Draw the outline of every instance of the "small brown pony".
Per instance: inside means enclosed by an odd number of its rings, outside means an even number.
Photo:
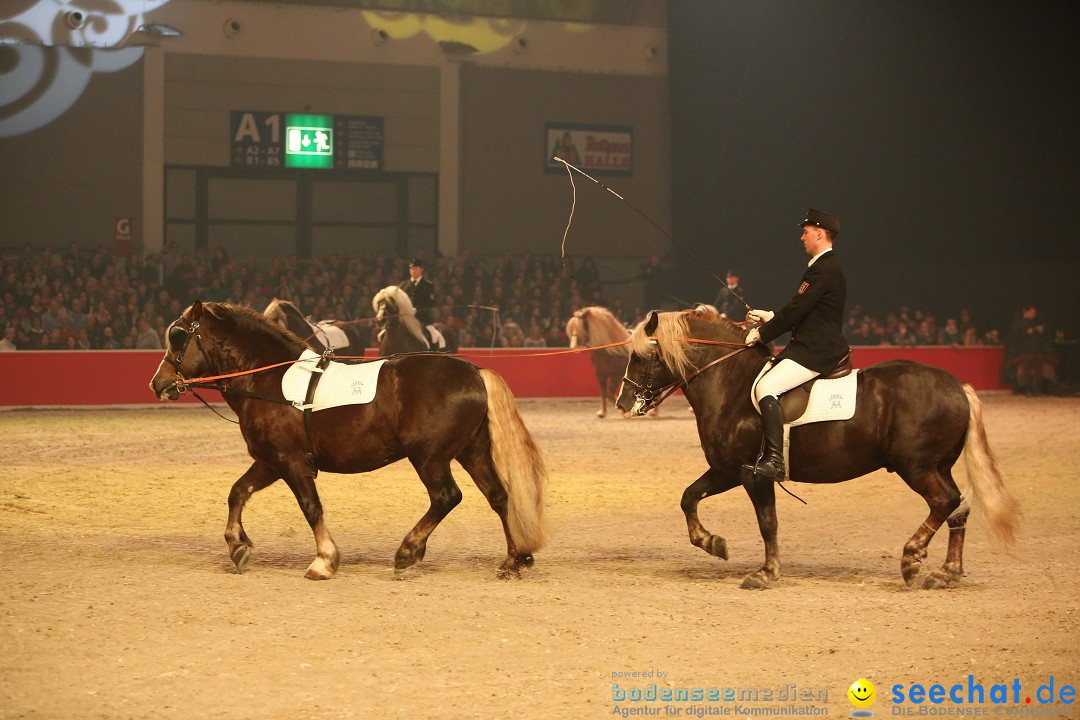
[[[570,348],[589,348],[629,341],[630,333],[616,317],[606,308],[599,306],[589,306],[576,311],[566,324],[566,333],[570,341]],[[591,351],[589,354],[600,389],[600,407],[596,414],[598,418],[605,418],[607,411],[607,402],[609,397],[614,399],[630,353],[628,343]]]
[[[444,338],[446,345],[442,348],[434,347],[421,322],[416,316],[416,310],[406,292],[397,286],[391,285],[377,292],[372,301],[372,307],[376,314],[375,320],[380,355],[385,356],[413,353],[456,353],[458,349],[457,330],[443,323],[434,323],[435,327]]]
[[[268,303],[263,315],[290,331],[308,344],[315,352],[324,353],[329,343],[341,354],[358,356],[362,355],[370,340],[370,329],[366,323],[355,321],[330,321],[314,322],[307,318],[291,301],[275,298]],[[344,334],[347,344],[335,343],[331,335],[334,327]]]
[[[319,470],[337,473],[368,472],[407,457],[426,487],[431,506],[403,540],[395,555],[394,566],[399,572],[423,559],[431,531],[463,499],[449,466],[456,459],[471,476],[502,521],[508,552],[499,574],[516,576],[544,543],[544,461],[521,418],[507,384],[498,374],[450,356],[418,355],[389,359],[381,366],[373,401],[311,412],[309,429],[303,412],[282,398],[282,375],[306,348],[299,338],[251,309],[227,304],[195,302],[168,329],[165,355],[149,386],[160,400],[174,400],[190,387],[217,388],[239,419],[240,429],[254,463],[232,486],[225,538],[238,572],[246,570],[253,546],[241,523],[242,510],[252,494],[283,478],[293,492],[313,532],[318,554],[305,573],[308,579],[328,579],[339,566],[339,552],[325,524],[315,482]],[[242,373],[221,383],[195,382],[190,379]]]
[[[1013,542],[1019,523],[1019,509],[1004,485],[987,442],[979,400],[974,390],[944,370],[909,361],[889,361],[860,370],[857,377],[857,407],[851,420],[811,423],[790,429],[790,480],[801,483],[840,483],[883,468],[898,474],[929,505],[930,514],[903,547],[900,573],[909,586],[919,573],[931,539],[944,523],[949,527],[948,553],[942,568],[927,575],[924,588],[952,586],[963,575],[962,552],[969,505],[986,519],[991,536],[1003,543]],[[681,502],[692,544],[719,558],[727,559],[726,540],[705,530],[696,511],[701,500],[743,484],[753,503],[765,546],[765,564],[743,580],[742,588],[767,588],[780,574],[774,482],[740,475],[740,465],[754,462],[760,446],[761,421],[751,402],[751,385],[771,355],[765,346],[744,346],[745,331],[710,310],[652,313],[632,333],[631,354],[616,405],[625,413],[639,415],[661,402],[670,390],[681,386],[694,412],[708,469],[684,491]],[[951,469],[963,451],[970,481],[963,497],[952,479]]]

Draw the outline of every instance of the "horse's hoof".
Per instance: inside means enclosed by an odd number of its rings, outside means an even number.
[[[338,558],[336,554],[330,559],[320,557],[316,557],[307,570],[305,574],[305,578],[311,580],[326,580],[331,578],[335,574],[338,564]]]
[[[244,574],[248,568],[251,558],[251,548],[246,545],[240,545],[233,549],[231,553],[231,558],[236,567],[238,574]]]
[[[741,589],[756,590],[761,590],[768,589],[770,585],[769,581],[759,573],[754,573],[744,578],[740,586]]]
[[[598,418],[602,419],[606,416],[605,412],[601,410],[602,411],[597,411],[596,416]]]
[[[534,556],[530,553],[522,553],[515,556],[515,560],[519,566],[530,567],[534,566]]]
[[[410,567],[423,560],[426,550],[426,545],[414,549],[410,549],[402,545],[395,554],[394,565],[396,571],[401,571]]]
[[[913,585],[922,568],[922,562],[914,562],[912,563],[902,563],[901,571],[905,584],[910,587]]]
[[[729,557],[725,538],[715,535],[710,535],[702,542],[702,548],[709,554],[726,561]]]
[[[952,585],[952,581],[946,573],[939,571],[934,571],[927,576],[923,585],[923,589],[928,590],[935,590],[949,587]]]

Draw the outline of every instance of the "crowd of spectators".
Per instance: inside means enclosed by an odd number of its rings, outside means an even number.
[[[261,260],[232,258],[220,248],[199,259],[171,244],[162,252],[140,257],[119,256],[102,247],[87,250],[73,243],[66,251],[26,246],[16,257],[0,258],[0,328],[5,329],[0,349],[162,349],[165,329],[195,299],[241,303],[261,312],[273,297],[289,300],[311,318],[356,321],[372,318],[371,299],[379,289],[402,282],[408,275],[405,259],[369,250],[352,259],[338,253],[304,262],[295,257]],[[565,323],[576,308],[605,303],[596,265],[589,257],[564,265],[555,256],[505,255],[489,260],[464,253],[456,258],[439,257],[427,262],[427,276],[436,286],[439,320],[458,329],[460,346],[566,346]],[[622,315],[621,301],[611,304]]]
[[[272,298],[288,299],[312,318],[357,321],[372,318],[371,299],[380,288],[400,283],[408,274],[404,258],[367,250],[352,258],[338,253],[304,262],[295,256],[262,260],[230,258],[220,247],[202,259],[183,252],[173,242],[162,252],[139,257],[118,256],[103,247],[87,250],[73,243],[66,251],[26,246],[17,256],[1,259],[0,349],[161,349],[165,329],[193,299],[241,303],[261,311]],[[466,251],[456,258],[438,257],[427,262],[427,276],[436,287],[439,320],[457,329],[461,347],[527,347],[566,346],[565,323],[575,310],[590,305],[605,305],[630,327],[642,319],[641,307],[626,308],[620,299],[605,301],[597,267],[590,257],[570,262],[566,268],[555,255],[506,254],[494,259],[474,258]],[[963,310],[941,322],[932,314],[904,306],[880,319],[853,306],[844,329],[850,345],[995,345],[1003,342],[998,329],[978,329],[969,311]]]
[[[969,309],[962,309],[954,315],[949,315],[942,324],[935,315],[905,306],[885,314],[883,319],[864,312],[861,306],[856,304],[850,311],[844,329],[846,339],[851,346],[883,345],[904,346],[944,345],[957,346],[1002,345],[1001,332],[995,328],[980,329],[976,324]]]
[[[296,258],[231,258],[220,248],[199,259],[171,244],[162,252],[139,257],[117,255],[104,247],[88,249],[73,244],[66,250],[25,247],[14,256],[0,257],[0,350],[161,349],[167,326],[195,299],[239,303],[261,312],[273,297],[289,300],[312,318],[364,323],[372,319],[371,299],[379,290],[409,277],[405,258],[367,250],[354,257],[335,254],[307,261]],[[505,254],[496,258],[475,258],[466,252],[455,258],[437,257],[425,263],[426,277],[435,284],[438,320],[457,329],[460,347],[566,347],[565,323],[575,310],[591,305],[605,305],[630,328],[643,319],[642,307],[626,308],[620,298],[605,299],[596,263],[588,257],[563,263],[555,255]],[[934,314],[904,306],[878,317],[854,304],[844,327],[849,345],[938,346],[1006,345],[1001,379],[1020,393],[1059,392],[1064,385],[1061,371],[1076,365],[1077,350],[1048,328],[1030,305],[1004,332],[978,324],[966,308],[939,320]],[[377,347],[373,326],[370,346]]]

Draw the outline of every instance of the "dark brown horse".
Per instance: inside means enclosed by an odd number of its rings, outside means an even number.
[[[628,341],[631,334],[616,317],[606,308],[598,306],[589,306],[576,311],[566,325],[566,333],[570,341],[570,348],[593,348]],[[629,355],[629,345],[624,344],[595,350],[589,353],[600,389],[600,407],[596,414],[600,419],[606,416],[608,397],[614,397],[618,389]]]
[[[973,389],[945,371],[910,361],[891,361],[865,368],[857,376],[858,405],[851,420],[812,423],[791,428],[789,476],[795,482],[838,483],[884,468],[898,475],[929,504],[929,515],[904,546],[900,569],[905,582],[911,586],[920,570],[931,538],[945,522],[950,529],[945,565],[926,576],[925,588],[952,586],[962,575],[962,554],[966,522],[971,508],[986,518],[992,538],[1007,543],[1013,540],[1020,520],[1017,505],[1004,486],[987,443],[979,401]],[[692,544],[727,560],[726,540],[705,530],[696,513],[700,500],[743,484],[754,505],[765,546],[765,564],[742,581],[743,588],[766,588],[780,576],[774,482],[741,477],[740,465],[754,462],[760,448],[761,422],[751,402],[751,384],[770,357],[767,349],[759,345],[743,347],[745,332],[718,315],[702,310],[652,314],[632,332],[630,357],[617,405],[625,413],[641,415],[664,398],[668,389],[681,386],[694,412],[708,469],[684,491],[681,503]],[[950,471],[963,451],[970,481],[963,497]]]
[[[398,354],[439,352],[446,353],[456,353],[458,349],[457,330],[443,323],[433,323],[435,327],[445,340],[445,347],[436,347],[416,315],[416,310],[407,294],[400,287],[392,285],[379,291],[373,298],[372,307],[376,314],[375,322],[380,353],[384,357]]]
[[[362,356],[370,340],[370,321],[328,321],[314,322],[308,319],[291,301],[275,298],[268,303],[263,314],[300,338],[321,355],[330,346],[340,355]]]
[[[253,464],[232,486],[225,538],[237,570],[245,571],[253,546],[240,521],[244,505],[253,493],[284,477],[314,533],[317,555],[305,574],[310,579],[329,579],[339,566],[339,553],[324,522],[322,508],[314,482],[319,470],[337,473],[367,472],[407,457],[429,493],[430,508],[405,537],[395,556],[395,568],[400,571],[423,559],[429,535],[463,497],[451,474],[450,462],[455,459],[469,473],[502,521],[508,552],[499,572],[512,575],[533,562],[532,554],[544,544],[543,491],[546,474],[540,453],[519,415],[513,396],[500,375],[453,357],[421,354],[387,360],[380,369],[373,401],[311,412],[310,433],[305,426],[304,413],[284,400],[281,376],[306,348],[299,338],[250,309],[226,304],[196,302],[168,327],[165,355],[149,386],[160,399],[176,400],[191,385],[194,378],[249,372],[226,380],[221,393],[238,418]],[[281,362],[284,366],[252,372]]]

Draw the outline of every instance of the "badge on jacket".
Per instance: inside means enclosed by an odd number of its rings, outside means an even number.
[[[805,293],[809,286],[809,283],[804,281],[799,287],[797,293],[798,294],[800,295]]]

